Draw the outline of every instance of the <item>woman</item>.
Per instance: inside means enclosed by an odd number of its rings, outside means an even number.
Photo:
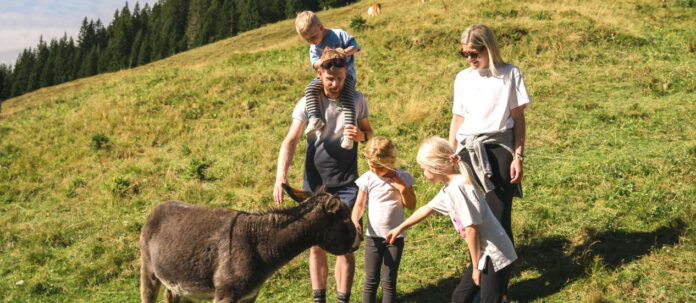
[[[449,141],[463,160],[472,167],[479,183],[485,192],[487,203],[513,243],[511,227],[511,209],[513,196],[522,197],[521,182],[523,174],[523,163],[525,132],[524,108],[531,102],[526,89],[522,75],[516,66],[505,63],[502,59],[493,33],[486,25],[473,24],[462,33],[460,54],[468,60],[470,67],[460,72],[455,79],[454,88],[453,116],[450,127]]]

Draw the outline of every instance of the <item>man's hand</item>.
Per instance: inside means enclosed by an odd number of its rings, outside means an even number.
[[[357,126],[351,125],[346,125],[344,129],[344,131],[343,136],[353,141],[357,142],[361,142],[365,140],[366,133],[360,130]]]
[[[361,234],[363,233],[362,228],[362,227],[359,223],[358,221],[353,221],[353,223],[358,233]]]
[[[280,204],[283,201],[284,191],[282,187],[282,184],[286,184],[288,183],[287,179],[283,179],[285,180],[276,180],[274,187],[273,194],[274,200],[276,204]]]

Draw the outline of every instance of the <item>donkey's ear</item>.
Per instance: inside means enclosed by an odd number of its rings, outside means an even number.
[[[307,199],[311,194],[311,192],[293,188],[287,184],[283,183],[282,186],[285,192],[294,200],[298,202],[301,202]]]
[[[340,209],[342,203],[343,203],[339,197],[335,196],[327,200],[325,208],[328,213],[332,214],[336,214]]]

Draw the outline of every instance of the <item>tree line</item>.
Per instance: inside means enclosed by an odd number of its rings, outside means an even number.
[[[297,12],[304,10],[318,10],[324,7],[335,7],[347,4],[351,0],[161,0],[151,6],[147,4],[141,7],[137,2],[131,11],[127,2],[122,9],[115,11],[113,19],[107,27],[99,19],[95,21],[84,18],[76,40],[66,34],[58,39],[52,39],[48,42],[41,39],[35,48],[24,49],[19,55],[13,67],[0,63],[0,101],[44,87],[58,84],[76,79],[138,66],[170,56],[183,51],[203,45],[286,18],[293,18]]]

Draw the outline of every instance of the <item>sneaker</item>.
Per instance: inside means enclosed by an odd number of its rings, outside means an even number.
[[[309,118],[308,124],[305,130],[305,135],[308,135],[315,132],[318,134],[320,133],[325,124],[324,123],[320,118]]]
[[[341,140],[341,147],[344,149],[350,150],[353,149],[354,143],[355,142],[351,140],[346,138],[347,137],[342,137]]]

